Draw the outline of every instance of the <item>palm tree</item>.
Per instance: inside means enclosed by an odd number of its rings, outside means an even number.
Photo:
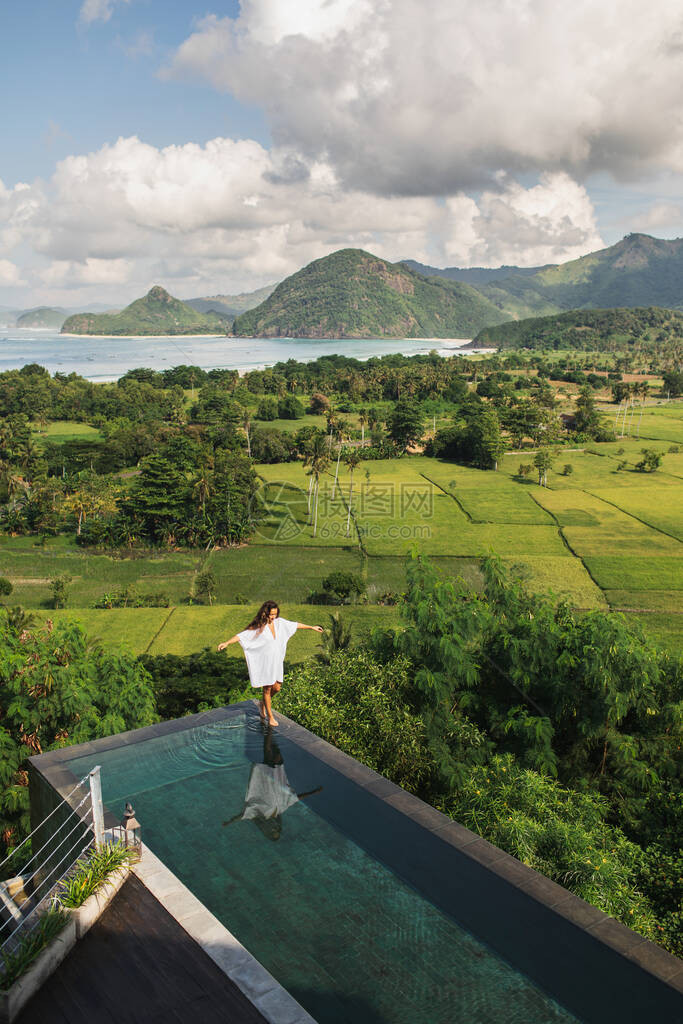
[[[309,472],[313,453],[314,442],[314,438],[310,437],[305,442],[302,447],[303,464],[309,478],[308,492],[307,497],[307,515],[310,526],[311,508],[311,502],[313,482],[313,475]],[[324,436],[322,434],[318,436]]]
[[[364,446],[365,428],[368,422],[368,412],[364,407],[359,410],[358,418],[359,424],[361,428],[362,437],[361,438],[361,442]]]
[[[203,516],[205,515],[206,507],[206,501],[211,493],[211,476],[208,464],[205,463],[200,465],[193,487],[193,496],[197,501],[198,510],[201,510]]]
[[[330,626],[323,635],[320,646],[321,650],[317,657],[322,663],[329,664],[332,655],[338,651],[344,650],[349,647],[351,639],[351,632],[350,627],[346,626],[341,617],[341,612],[329,613]]]
[[[347,427],[347,423],[343,419],[339,419],[336,424],[337,435],[338,439],[338,450],[332,496],[333,501],[335,497],[338,479],[339,466],[343,442],[343,434]]]
[[[248,456],[251,457],[250,435],[251,413],[249,409],[245,407],[241,412],[241,423],[246,435]]]
[[[314,509],[313,538],[317,533],[317,526],[318,506],[320,477],[328,468],[330,461],[329,452],[327,448],[326,439],[323,435],[318,435],[313,439],[309,461],[309,472],[313,479],[314,483]]]
[[[353,475],[355,469],[361,461],[360,452],[356,449],[352,449],[345,457],[344,461],[350,472],[350,481],[346,533],[348,539],[350,532],[350,522],[352,505]]]

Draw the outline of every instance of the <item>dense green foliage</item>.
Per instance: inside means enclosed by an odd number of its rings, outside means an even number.
[[[428,564],[419,559],[409,570],[409,584],[405,608],[409,626],[396,635],[396,646],[419,666],[414,680],[440,717],[457,707],[493,740],[498,751],[513,753],[521,764],[549,774],[577,788],[587,783],[610,802],[612,818],[637,839],[676,841],[664,809],[667,795],[680,784],[683,680],[680,669],[628,628],[623,618],[597,611],[578,617],[566,606],[527,592],[521,583],[511,580],[497,561],[489,559],[483,565],[485,588],[482,596],[458,581],[442,581]],[[449,778],[457,769],[457,765],[445,757],[442,768]],[[663,797],[658,821],[655,798]]]
[[[494,346],[502,349],[509,348],[602,351],[611,351],[632,348],[643,351],[667,339],[680,350],[683,339],[683,314],[665,309],[651,307],[645,308],[581,309],[549,316],[526,319],[486,328],[480,331],[471,346]]]
[[[243,663],[238,659],[227,659],[224,654],[206,649],[195,654],[184,657],[172,655],[142,655],[140,661],[149,675],[158,713],[162,719],[174,718],[233,702],[247,695],[248,681]]]
[[[237,336],[348,338],[378,337],[469,337],[485,325],[499,323],[507,317],[469,285],[437,279],[429,280],[398,264],[392,264],[361,250],[345,249],[313,262],[282,282],[262,304],[238,317],[233,324],[233,331]]]
[[[64,623],[37,629],[24,625],[20,617],[0,611],[0,837],[7,848],[26,829],[28,818],[27,758],[46,751],[150,724],[157,719],[148,675],[140,663],[129,654],[106,651],[91,643],[78,626]]]
[[[654,909],[660,890],[654,892],[652,902],[635,888],[639,848],[606,820],[606,803],[593,794],[572,791],[539,772],[519,766],[511,755],[491,754],[491,745],[467,718],[455,713],[439,732],[427,707],[422,713],[413,683],[414,667],[407,658],[394,656],[378,662],[375,650],[357,649],[330,654],[325,665],[303,666],[291,674],[277,701],[286,714],[410,791],[427,800],[520,859],[656,941],[662,941]],[[456,753],[462,767],[457,781],[445,782],[438,766],[445,750]]]
[[[453,418],[453,424],[438,431],[427,447],[427,454],[475,466],[482,469],[495,469],[504,447],[500,431],[500,423],[495,409],[476,400],[470,400],[463,403]]]
[[[118,314],[76,314],[67,318],[62,325],[61,333],[113,336],[148,336],[225,334],[228,318],[215,312],[201,313],[187,304],[176,299],[161,287],[155,285],[144,297],[136,300]]]
[[[415,400],[403,398],[396,402],[388,418],[387,426],[390,439],[394,442],[399,450],[404,451],[410,446],[420,442],[424,432],[425,416],[420,406]]]
[[[427,745],[424,727],[413,715],[405,697],[411,686],[411,666],[405,658],[395,657],[385,664],[381,664],[370,649],[351,649],[334,655],[329,666],[316,663],[301,666],[290,674],[278,698],[278,705],[284,713],[410,791],[423,794],[431,790],[435,772],[434,761]]]

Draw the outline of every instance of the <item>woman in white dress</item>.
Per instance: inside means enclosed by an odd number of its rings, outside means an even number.
[[[240,643],[244,651],[252,688],[261,688],[260,714],[263,719],[267,718],[269,726],[278,726],[277,722],[273,715],[271,703],[272,696],[280,690],[284,672],[284,659],[288,640],[299,629],[309,629],[322,633],[324,629],[318,625],[313,626],[284,619],[279,617],[279,607],[275,601],[266,601],[246,629],[218,645],[218,652],[235,643]]]

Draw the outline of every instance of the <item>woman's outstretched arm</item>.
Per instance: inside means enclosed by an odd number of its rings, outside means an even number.
[[[320,633],[324,632],[324,627],[317,625],[310,625],[299,622],[297,622],[297,629],[308,629],[316,631]]]
[[[223,650],[228,646],[235,643],[239,642],[239,639],[237,635],[235,635],[228,640],[223,642],[218,645],[217,649],[219,652]]]

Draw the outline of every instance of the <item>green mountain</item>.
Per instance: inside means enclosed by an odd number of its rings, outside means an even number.
[[[630,234],[614,245],[563,264],[532,268],[503,267],[494,269],[478,268],[465,269],[449,268],[440,271],[427,266],[420,271],[432,279],[435,274],[450,280],[467,281],[509,317],[517,317],[546,314],[579,308],[657,307],[683,309],[683,239],[662,240],[643,234]],[[420,269],[420,264],[410,264],[416,269]]]
[[[63,310],[46,307],[38,307],[38,308],[26,311],[17,317],[16,326],[22,328],[48,328],[59,330],[67,317],[67,312]]]
[[[683,313],[671,310],[650,307],[585,310],[576,310],[551,316],[508,322],[502,325],[484,328],[466,348],[482,347],[544,349],[572,349],[602,351],[622,350],[635,346],[672,339],[683,339]]]
[[[228,318],[217,313],[205,314],[198,312],[190,306],[173,297],[161,287],[155,285],[146,296],[135,301],[118,314],[92,314],[82,313],[69,317],[62,326],[61,333],[113,336],[217,335],[225,334]]]
[[[406,337],[470,337],[484,326],[502,322],[507,316],[469,285],[440,278],[427,279],[402,265],[390,263],[362,250],[344,249],[311,263],[279,284],[268,298],[258,306],[238,317],[232,326],[236,336],[333,338]]]
[[[198,311],[204,313],[208,313],[212,311],[234,318],[240,314],[255,307],[265,300],[272,292],[276,286],[268,285],[251,292],[246,292],[233,295],[223,294],[201,297],[185,300],[186,304]]]

